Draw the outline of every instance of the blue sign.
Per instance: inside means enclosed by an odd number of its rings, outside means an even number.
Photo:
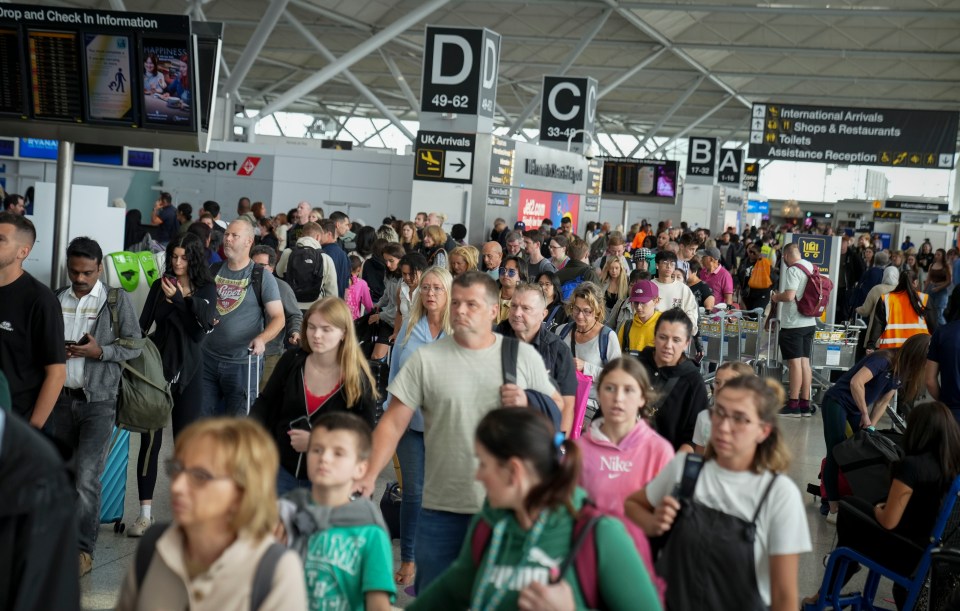
[[[30,138],[20,138],[19,157],[26,158],[50,160],[56,160],[58,152],[58,140]]]
[[[764,200],[752,200],[748,200],[747,213],[757,213],[761,214],[768,215],[770,210],[769,206],[769,202]]]

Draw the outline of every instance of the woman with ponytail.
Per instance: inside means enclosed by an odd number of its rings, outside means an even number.
[[[685,453],[680,453],[646,486],[626,501],[626,514],[652,538],[671,533],[657,564],[657,573],[667,581],[667,610],[695,609],[761,611],[791,611],[797,607],[799,555],[812,550],[805,511],[799,489],[785,473],[791,457],[777,425],[777,416],[784,394],[778,383],[753,376],[741,376],[728,381],[716,394],[711,411],[711,432],[702,465]]]
[[[505,408],[487,413],[476,430],[475,451],[479,463],[475,477],[486,489],[487,499],[481,512],[474,517],[457,560],[407,608],[412,609],[468,608],[485,610],[579,608],[587,607],[573,562],[565,563],[574,545],[573,528],[585,504],[586,494],[577,487],[581,466],[579,449],[575,443],[555,434],[549,421],[539,413],[527,409]],[[661,609],[648,572],[623,524],[613,517],[601,517],[593,527],[596,548],[604,551],[596,557],[595,576],[600,597],[607,609],[638,610]],[[490,533],[488,537],[478,537],[478,531]]]

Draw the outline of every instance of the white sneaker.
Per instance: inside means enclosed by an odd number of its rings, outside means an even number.
[[[126,530],[128,537],[141,537],[155,521],[152,517],[148,519],[141,516]]]
[[[826,522],[829,524],[836,525],[837,522],[838,512],[828,512],[826,516]]]

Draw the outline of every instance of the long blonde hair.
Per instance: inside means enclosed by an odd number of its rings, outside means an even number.
[[[257,541],[272,533],[279,519],[275,484],[279,460],[275,442],[263,427],[252,418],[217,417],[199,420],[188,426],[176,437],[174,455],[177,459],[182,458],[185,448],[196,443],[212,444],[217,460],[221,462],[225,471],[240,490],[240,498],[238,510],[231,516],[229,525],[234,532],[247,534]]]
[[[428,276],[432,275],[438,278],[443,286],[447,300],[441,319],[441,329],[447,335],[452,335],[453,331],[450,321],[450,300],[453,278],[451,272],[444,268],[438,266],[434,266],[425,270],[421,276],[420,287],[411,306],[409,315],[404,322],[406,329],[401,345],[405,346],[409,340],[413,329],[427,314],[422,302],[423,296],[422,287]]]
[[[338,356],[343,386],[346,396],[348,408],[352,408],[358,404],[364,392],[363,381],[365,377],[367,387],[375,398],[379,398],[375,381],[367,362],[362,353],[356,336],[351,313],[345,302],[338,298],[330,296],[317,301],[304,314],[301,331],[302,342],[300,347],[308,354],[312,353],[307,336],[308,321],[313,315],[318,313],[330,324],[344,331],[344,337],[338,350]]]
[[[616,295],[621,299],[628,296],[629,292],[628,277],[628,271],[621,257],[609,256],[603,268],[600,276],[605,292],[609,286],[610,276],[610,267],[614,264],[620,265],[620,275],[616,282]]]

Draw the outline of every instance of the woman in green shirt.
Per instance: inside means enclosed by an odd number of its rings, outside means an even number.
[[[478,426],[474,449],[479,463],[475,477],[486,489],[487,499],[481,512],[474,517],[460,552],[453,564],[416,599],[409,609],[469,609],[483,611],[514,609],[583,609],[588,607],[582,585],[593,583],[605,609],[636,611],[661,608],[656,592],[635,545],[618,518],[602,516],[592,526],[596,561],[590,576],[578,575],[572,549],[574,545],[574,528],[587,496],[577,485],[581,465],[579,449],[573,442],[554,435],[551,424],[540,414],[528,409],[505,408],[489,412]],[[591,553],[584,546],[577,554]]]

